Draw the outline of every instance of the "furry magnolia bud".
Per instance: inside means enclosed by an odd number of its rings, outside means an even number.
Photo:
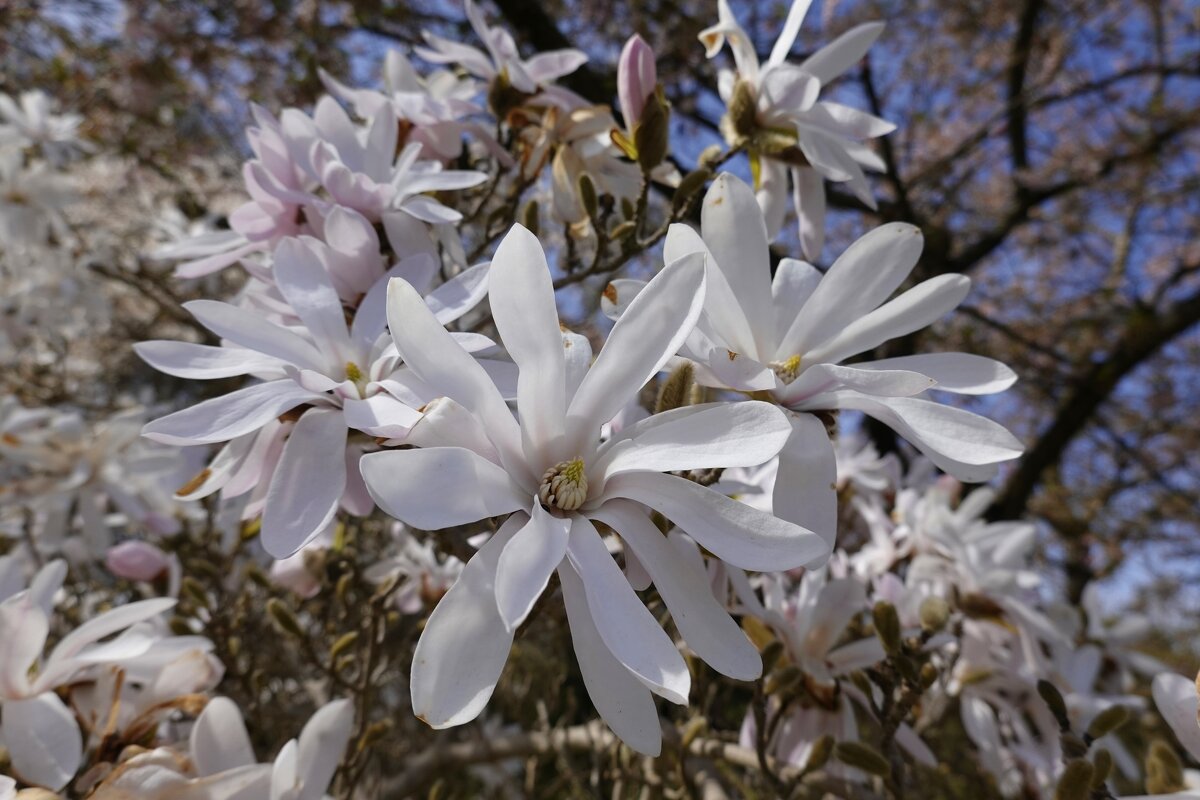
[[[1054,800],[1085,800],[1090,795],[1093,772],[1093,767],[1091,763],[1081,758],[1068,763],[1055,789]]]
[[[646,100],[640,121],[633,127],[633,139],[639,165],[644,172],[648,173],[664,161],[667,155],[669,144],[669,118],[670,110],[661,86]]]
[[[754,135],[758,127],[757,120],[757,99],[754,87],[746,81],[738,81],[736,85],[728,106],[728,118],[733,131],[737,135],[744,138],[748,138]]]
[[[919,616],[922,629],[929,633],[936,633],[941,631],[947,623],[950,611],[949,606],[942,597],[931,596],[924,599],[919,607]]]
[[[837,759],[847,765],[884,778],[890,774],[890,767],[886,758],[872,747],[859,742],[851,741],[837,743],[835,750]]]
[[[1128,719],[1128,710],[1122,705],[1113,705],[1098,714],[1087,727],[1086,736],[1092,740],[1099,739],[1121,727]]]
[[[1065,702],[1059,690],[1050,682],[1043,679],[1037,682],[1037,691],[1055,718],[1061,729],[1065,730],[1069,729],[1070,725]]]
[[[894,605],[886,601],[881,600],[876,603],[873,609],[873,619],[876,633],[887,653],[893,656],[899,654],[902,649],[902,631],[898,613]]]

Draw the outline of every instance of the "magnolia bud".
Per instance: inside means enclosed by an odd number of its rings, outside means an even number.
[[[645,103],[641,120],[634,127],[633,134],[634,144],[637,154],[637,162],[644,172],[649,173],[666,159],[669,143],[669,107],[660,86]]]
[[[169,565],[169,558],[162,550],[150,543],[138,540],[128,540],[108,549],[105,559],[105,565],[110,572],[117,577],[135,581],[152,581],[164,573]]]
[[[890,603],[881,600],[876,603],[873,609],[873,619],[876,633],[888,655],[896,655],[902,650],[902,633],[900,620],[895,606]]]
[[[1093,767],[1091,763],[1081,758],[1068,763],[1060,779],[1055,791],[1054,800],[1086,800],[1091,791],[1091,783],[1093,775]]]
[[[860,742],[847,741],[838,743],[835,750],[837,759],[846,765],[857,768],[865,772],[883,777],[889,776],[891,770],[888,762],[885,757],[873,748]]]
[[[640,120],[648,98],[654,93],[657,82],[657,76],[654,52],[641,36],[636,34],[628,39],[619,57],[617,82],[619,102],[626,129],[631,131]]]
[[[1113,757],[1107,749],[1099,748],[1093,757],[1093,774],[1091,782],[1091,787],[1092,791],[1097,791],[1104,785],[1111,773],[1114,763]]]
[[[1069,721],[1065,702],[1061,694],[1053,684],[1043,679],[1037,682],[1037,691],[1052,713],[1061,728],[1065,730],[1069,728]]]
[[[738,81],[728,105],[728,117],[734,133],[742,137],[750,137],[757,131],[757,100],[754,87],[746,81]]]
[[[919,607],[919,617],[922,628],[929,633],[936,633],[942,630],[947,623],[950,611],[948,604],[944,599],[936,596],[931,596],[924,599]]]
[[[835,746],[835,740],[831,735],[825,734],[816,740],[804,765],[804,771],[811,772],[820,769],[825,766],[832,754]]]
[[[1093,740],[1101,738],[1122,726],[1127,720],[1129,715],[1127,709],[1120,705],[1113,705],[1102,711],[1092,720],[1087,729],[1086,734],[1088,738]]]

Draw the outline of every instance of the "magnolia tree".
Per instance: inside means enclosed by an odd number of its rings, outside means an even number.
[[[469,40],[428,33],[417,48],[388,51],[380,79],[369,87],[320,71],[324,93],[310,109],[255,106],[234,206],[225,221],[179,211],[179,196],[80,134],[85,118],[58,111],[41,91],[0,97],[0,264],[5,290],[3,359],[21,386],[0,400],[0,799],[501,797],[1082,798],[1200,797],[1197,687],[1138,648],[1152,622],[1130,613],[1114,620],[1093,586],[1073,603],[1043,569],[1034,522],[997,516],[991,480],[1022,456],[1022,442],[962,400],[1005,392],[1018,375],[980,353],[926,352],[881,358],[883,345],[936,324],[971,295],[971,280],[952,271],[911,282],[925,242],[916,225],[884,223],[834,253],[825,243],[827,188],[875,208],[870,173],[890,171],[873,141],[896,129],[873,112],[829,98],[828,86],[859,65],[884,25],[860,24],[803,57],[793,56],[809,2],[793,3],[765,59],[724,0],[696,47],[716,62],[723,139],[682,170],[677,129],[651,46],[635,34],[619,51],[616,108],[589,102],[563,83],[589,60],[575,48],[530,52],[468,0]],[[161,375],[114,388],[96,373],[134,354]],[[191,164],[190,193],[231,194],[226,180]],[[862,436],[865,419],[890,429],[901,444],[886,453]],[[98,217],[81,210],[97,183],[116,195]]]

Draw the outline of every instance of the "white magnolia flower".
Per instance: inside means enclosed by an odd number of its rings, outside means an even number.
[[[321,69],[320,76],[329,93],[352,106],[359,118],[372,119],[383,109],[390,109],[401,125],[401,143],[420,142],[429,156],[441,160],[457,159],[462,153],[464,133],[470,133],[488,148],[489,153],[505,162],[512,161],[483,125],[469,118],[482,114],[483,109],[473,101],[479,96],[479,82],[446,69],[436,70],[426,77],[419,75],[407,57],[397,50],[389,50],[384,61],[382,90],[352,88],[341,83]]]
[[[984,417],[920,397],[929,389],[972,395],[1000,392],[1016,381],[1013,372],[995,360],[961,353],[926,354],[841,365],[844,360],[931,324],[963,301],[971,283],[964,275],[950,274],[934,277],[885,302],[907,277],[922,250],[922,237],[916,227],[895,223],[878,228],[857,241],[823,274],[806,262],[784,258],[771,279],[769,249],[762,214],[748,185],[726,172],[716,178],[703,203],[702,237],[684,224],[670,227],[663,254],[668,261],[693,253],[706,253],[710,267],[705,312],[679,354],[695,362],[698,382],[766,397],[792,411],[793,435],[780,457],[773,513],[833,539],[836,527],[836,461],[834,448],[817,413],[847,409],[862,412],[894,428],[942,469],[963,480],[984,481],[996,474],[999,463],[1019,457],[1022,446],[1006,429]],[[605,292],[606,313],[618,316],[645,284],[631,280],[617,280]]]
[[[216,490],[243,464],[251,450],[262,456],[249,435],[266,427],[269,441],[282,444],[266,494],[262,536],[265,548],[278,559],[291,555],[328,525],[359,475],[353,464],[362,450],[346,447],[349,428],[379,437],[403,438],[421,415],[417,410],[434,395],[400,361],[384,332],[386,276],[366,294],[348,326],[342,302],[319,252],[301,240],[285,239],[276,249],[272,276],[284,303],[279,310],[298,319],[303,333],[263,318],[259,309],[206,300],[192,301],[185,306],[204,325],[227,341],[223,347],[168,341],[143,342],[134,348],[153,367],[178,377],[210,379],[252,374],[263,381],[174,413],[145,425],[143,434],[156,441],[180,445],[232,442],[209,470],[202,484],[182,493],[194,499]],[[450,323],[478,303],[486,287],[487,265],[478,265],[430,292],[421,305],[442,324]],[[422,255],[403,260],[387,274],[404,275],[427,288],[436,269],[428,256]],[[475,334],[451,334],[473,351],[492,346],[491,341]],[[301,409],[283,445],[279,416]]]
[[[19,146],[37,145],[51,162],[61,162],[74,150],[85,150],[89,149],[78,137],[78,129],[83,120],[83,116],[73,113],[53,114],[51,98],[41,90],[23,91],[17,99],[0,92],[0,119],[4,124],[0,124],[0,143],[10,134]]]
[[[724,123],[726,137],[733,145],[750,136],[749,148],[756,171],[756,188],[771,240],[779,234],[786,211],[789,175],[798,219],[801,243],[806,257],[818,259],[823,245],[826,203],[823,180],[848,184],[856,196],[872,210],[876,205],[862,168],[883,172],[886,168],[881,158],[861,142],[893,132],[894,124],[843,104],[818,99],[821,89],[859,62],[884,29],[883,23],[867,23],[851,29],[796,66],[786,61],[812,0],[794,0],[784,26],[765,66],[760,64],[752,41],[736,20],[726,0],[719,0],[719,23],[699,34],[711,59],[729,42],[737,71],[722,70],[719,76],[719,91],[731,111]]]
[[[542,93],[549,99],[568,99],[573,103],[579,99],[568,91],[552,85],[554,81],[573,72],[589,60],[587,55],[578,49],[564,49],[538,54],[528,59],[522,59],[512,35],[502,28],[488,26],[478,6],[471,0],[464,0],[466,15],[476,33],[485,45],[488,52],[426,32],[422,33],[428,47],[415,47],[416,54],[427,61],[437,64],[459,64],[470,74],[492,83],[501,76],[516,90],[527,95]]]
[[[132,797],[145,800],[323,800],[353,732],[354,709],[350,699],[335,700],[318,709],[304,727],[298,739],[291,739],[280,751],[273,764],[258,764],[240,711],[232,701],[219,696],[208,702],[192,729],[186,755],[165,747],[141,753],[115,767],[91,796],[97,800],[121,800]]]
[[[650,692],[685,704],[691,679],[676,647],[631,589],[592,522],[599,521],[616,531],[653,579],[689,647],[718,671],[740,679],[754,678],[761,668],[756,649],[713,599],[698,550],[681,534],[665,538],[649,519],[645,505],[657,510],[719,558],[750,569],[776,569],[801,565],[826,556],[828,546],[815,534],[752,509],[670,471],[758,464],[772,457],[789,434],[787,421],[767,403],[712,404],[682,408],[634,423],[601,445],[601,429],[675,353],[702,310],[704,259],[696,254],[666,266],[616,325],[593,365],[587,339],[560,331],[551,278],[540,244],[529,231],[515,225],[495,253],[489,296],[497,328],[518,368],[518,423],[480,366],[443,330],[411,287],[397,279],[389,287],[388,317],[398,351],[418,376],[463,412],[442,446],[370,454],[361,461],[366,484],[381,507],[414,528],[432,530],[510,514],[497,533],[479,550],[431,616],[414,653],[412,691],[414,712],[434,727],[456,726],[477,716],[486,704],[507,658],[513,634],[557,570],[584,682],[601,715],[619,736],[641,752],[658,753],[661,734]]]
[[[7,748],[15,773],[26,783],[57,791],[69,783],[83,761],[83,740],[76,717],[53,690],[72,682],[82,672],[96,665],[117,663],[143,655],[155,644],[155,639],[136,625],[162,613],[175,605],[174,599],[153,599],[128,604],[96,616],[62,638],[45,659],[42,654],[49,636],[54,594],[61,588],[67,569],[63,561],[53,561],[33,578],[29,588],[0,599],[0,641],[5,642],[0,661],[0,743]],[[0,587],[12,588],[12,580],[2,575],[15,567],[11,562],[0,565]],[[124,630],[124,634],[104,643],[99,641]]]

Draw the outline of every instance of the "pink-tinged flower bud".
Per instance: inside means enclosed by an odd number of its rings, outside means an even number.
[[[657,76],[655,58],[652,48],[636,33],[626,43],[620,56],[618,67],[618,97],[627,130],[632,131],[634,125],[640,121],[647,99],[654,93],[657,83]]]
[[[162,550],[150,543],[138,540],[128,540],[109,549],[106,554],[105,563],[108,570],[115,576],[135,581],[152,581],[164,573],[169,567],[169,557]]]

